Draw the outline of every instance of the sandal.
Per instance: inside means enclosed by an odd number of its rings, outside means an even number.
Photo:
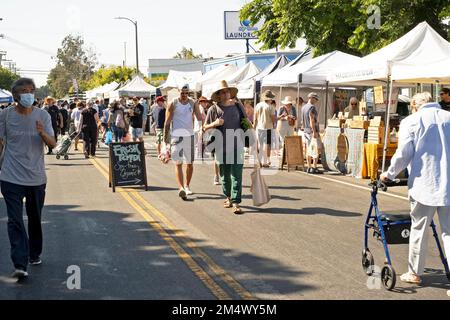
[[[233,211],[235,215],[242,215],[243,213],[243,212],[239,205],[235,204],[233,204]]]
[[[229,199],[227,199],[224,203],[224,208],[232,208],[231,200]]]
[[[400,278],[401,281],[412,284],[417,284],[417,285],[421,284],[422,280],[421,279],[418,275],[411,273],[404,273]]]

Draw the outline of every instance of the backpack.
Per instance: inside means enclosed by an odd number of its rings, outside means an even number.
[[[124,114],[122,110],[117,110],[120,112],[117,115],[115,124],[116,126],[117,127],[123,129],[126,127]]]

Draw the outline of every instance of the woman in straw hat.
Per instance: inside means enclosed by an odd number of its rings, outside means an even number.
[[[222,183],[223,192],[227,199],[224,203],[224,208],[233,208],[234,214],[243,214],[242,210],[239,205],[242,201],[242,177],[244,165],[244,134],[241,128],[242,119],[246,119],[245,110],[241,103],[236,98],[239,89],[233,87],[229,87],[226,81],[222,81],[217,89],[212,95],[211,99],[217,103],[209,109],[204,130],[215,129],[217,130],[211,134],[215,137],[214,146],[216,153],[216,160],[219,165],[220,176]],[[234,139],[235,136],[240,136],[242,139]],[[233,139],[228,138],[233,136]]]
[[[297,116],[296,110],[294,106],[294,99],[290,96],[286,96],[284,100],[281,102],[282,106],[279,110],[277,116],[278,122],[277,129],[280,135],[281,139],[281,148],[284,148],[284,143],[285,137],[291,136],[295,135],[294,129],[296,124]]]

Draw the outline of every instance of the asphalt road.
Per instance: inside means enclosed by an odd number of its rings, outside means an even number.
[[[30,269],[30,278],[22,283],[15,283],[9,276],[13,269],[10,261],[4,201],[0,201],[0,299],[448,299],[446,292],[450,287],[444,274],[435,244],[430,237],[427,270],[422,286],[405,285],[399,282],[395,291],[388,292],[381,288],[368,289],[366,277],[361,268],[361,253],[363,242],[363,226],[370,199],[370,192],[364,187],[368,182],[333,175],[312,176],[296,172],[274,172],[264,178],[270,187],[272,202],[261,208],[253,207],[250,190],[250,166],[244,172],[244,216],[234,216],[230,209],[224,209],[221,188],[213,185],[213,167],[208,164],[197,164],[191,188],[195,193],[186,203],[178,199],[173,164],[163,165],[155,158],[153,149],[147,157],[148,178],[150,187],[148,192],[138,189],[125,189],[113,194],[108,187],[105,169],[108,163],[106,150],[102,149],[95,160],[86,160],[79,154],[73,155],[69,161],[58,161],[52,157],[47,158],[49,183],[43,221],[45,238],[44,265]],[[405,189],[393,190],[397,196],[379,195],[381,210],[408,210]],[[407,270],[407,246],[392,246],[392,256],[398,276]],[[79,266],[81,273],[81,290],[71,290],[67,288],[69,266]],[[377,266],[384,264],[384,254],[380,244],[371,238],[371,246]]]

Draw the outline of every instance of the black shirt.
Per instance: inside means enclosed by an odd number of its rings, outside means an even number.
[[[53,105],[48,108],[48,113],[49,113],[51,118],[52,126],[54,129],[59,127],[59,125],[60,117],[59,119],[60,112],[59,108],[57,106]]]
[[[450,102],[441,101],[440,104],[442,109],[448,111],[450,111]]]
[[[130,116],[130,123],[131,127],[136,128],[142,128],[143,126],[143,119],[144,107],[140,104],[136,105],[138,106],[132,106],[134,107],[130,108],[130,111],[132,111],[133,116]]]
[[[165,121],[166,111],[167,110],[163,107],[158,106],[154,108],[153,113],[153,118],[156,124],[156,129],[164,129]]]
[[[87,108],[83,110],[81,114],[82,114],[83,121],[82,125],[82,129],[95,129],[97,128],[97,124],[95,119],[95,115],[97,112],[95,109],[91,108]]]

